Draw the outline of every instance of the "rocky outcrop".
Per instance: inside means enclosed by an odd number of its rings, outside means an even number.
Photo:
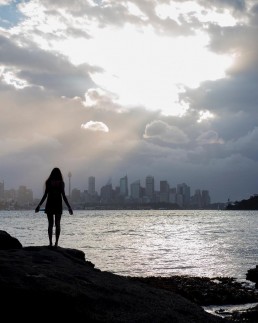
[[[0,250],[4,250],[16,248],[16,249],[21,248],[22,248],[22,244],[20,243],[18,239],[13,237],[8,233],[6,231],[0,230]]]
[[[218,305],[235,305],[251,303],[258,303],[258,291],[246,284],[246,283],[237,281],[235,278],[229,277],[216,277],[212,278],[204,277],[193,277],[180,275],[182,276],[160,277],[129,277],[131,280],[144,282],[151,286],[172,291],[188,299],[201,306]]]
[[[255,268],[252,268],[247,271],[246,278],[248,280],[255,283],[255,287],[258,288],[258,266],[257,264]]]
[[[182,323],[223,322],[223,320],[206,312],[199,306],[174,292],[153,287],[142,282],[134,281],[124,277],[96,269],[92,263],[85,260],[85,254],[79,250],[59,247],[53,248],[44,246],[25,247],[0,248],[0,271],[1,315],[11,321],[15,319],[30,321],[46,320],[50,321],[71,320],[75,322],[154,322],[178,322]]]

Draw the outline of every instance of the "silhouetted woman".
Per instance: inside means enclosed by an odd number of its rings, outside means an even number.
[[[62,174],[59,168],[55,167],[51,172],[48,178],[45,183],[45,191],[43,196],[41,200],[35,210],[35,212],[39,212],[41,204],[47,199],[45,209],[45,213],[47,214],[48,222],[48,227],[49,245],[52,246],[52,241],[53,229],[54,223],[56,228],[55,237],[55,246],[58,246],[58,242],[61,230],[61,226],[60,225],[62,213],[63,212],[62,199],[63,199],[67,206],[70,214],[74,214],[73,213],[72,209],[66,197],[65,192],[65,186]]]

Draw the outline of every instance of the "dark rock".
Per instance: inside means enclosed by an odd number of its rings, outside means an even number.
[[[248,280],[255,283],[256,288],[258,288],[258,266],[257,264],[255,268],[252,268],[247,271],[246,278]]]
[[[173,276],[171,277],[131,277],[129,278],[135,281],[140,281],[154,287],[172,291],[179,294],[197,304],[203,306],[212,305],[245,304],[258,302],[258,291],[243,283],[238,282],[235,278],[229,277],[217,277],[213,278],[205,277],[177,276]]]
[[[190,323],[224,322],[223,319],[205,312],[203,308],[172,291],[160,289],[107,272],[103,272],[95,268],[91,262],[85,260],[85,254],[80,250],[65,248],[53,248],[42,246],[35,247],[25,247],[17,249],[0,250],[0,271],[1,315],[11,321],[15,319],[20,321],[33,322],[40,320],[72,320],[78,322],[111,322],[158,323],[175,322]]]
[[[255,306],[255,307],[248,309],[244,311],[234,311],[231,316],[227,319],[227,322],[232,323],[244,323],[242,322],[249,323],[257,323],[258,321],[258,306]]]
[[[19,240],[13,237],[5,231],[1,230],[0,231],[0,250],[14,249],[21,248],[22,248],[22,244],[19,241]]]

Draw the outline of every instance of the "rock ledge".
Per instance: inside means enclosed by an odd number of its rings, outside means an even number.
[[[65,248],[50,248],[45,246],[25,247],[19,246],[15,248],[0,247],[0,275],[1,305],[1,315],[9,320],[17,319],[32,322],[45,319],[50,320],[71,319],[81,322],[153,322],[162,322],[209,323],[223,322],[223,319],[205,312],[202,308],[183,297],[171,291],[164,290],[149,286],[143,282],[133,281],[127,278],[96,269],[92,263],[85,260],[85,254],[80,250]],[[7,234],[0,230],[0,236]]]

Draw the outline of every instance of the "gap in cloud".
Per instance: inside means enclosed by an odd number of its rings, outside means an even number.
[[[24,89],[24,88],[29,86],[28,82],[26,80],[22,79],[17,76],[15,71],[13,71],[10,69],[1,68],[0,72],[0,76],[2,77],[3,82],[14,87],[16,89]]]
[[[179,37],[171,39],[164,36],[160,37],[147,28],[142,34],[130,28],[122,30],[113,31],[113,34],[104,30],[102,35],[91,40],[89,47],[90,49],[87,54],[91,60],[91,64],[99,65],[103,67],[104,72],[91,74],[91,76],[94,82],[106,90],[117,94],[119,104],[127,106],[135,106],[139,105],[151,110],[160,110],[167,115],[180,115],[186,110],[179,100],[179,95],[185,86],[193,88],[198,87],[202,81],[209,80],[214,80],[225,77],[225,70],[232,64],[232,59],[230,56],[214,54],[208,51],[207,47],[209,39],[205,34],[198,33],[194,36],[190,37]]]
[[[164,20],[169,18],[175,20],[180,26],[182,17],[187,21],[190,21],[196,18],[202,23],[213,23],[217,24],[221,26],[235,26],[237,22],[235,18],[231,15],[230,11],[226,9],[220,10],[215,11],[214,8],[208,9],[209,8],[204,8],[195,1],[187,1],[183,3],[175,3],[174,5],[168,4],[163,3],[156,6],[156,12],[159,17]]]
[[[89,72],[94,83],[100,88],[116,96],[115,103],[120,106],[131,107],[141,106],[153,111],[161,111],[163,115],[182,116],[188,109],[187,105],[179,100],[179,95],[184,91],[185,87],[196,88],[205,80],[214,80],[225,77],[225,71],[231,65],[233,58],[230,56],[214,54],[208,50],[209,38],[205,32],[197,32],[193,35],[188,37],[170,37],[156,33],[152,27],[142,27],[126,24],[120,27],[108,26],[101,28],[95,20],[87,20],[83,18],[79,19],[82,29],[91,37],[76,37],[69,35],[59,16],[51,15],[46,15],[43,9],[36,15],[32,13],[38,8],[36,3],[31,3],[27,6],[23,6],[23,13],[27,14],[41,32],[29,36],[42,48],[58,52],[68,57],[72,63],[77,66],[86,63],[90,66],[99,66],[99,70],[95,69]],[[78,28],[78,21],[70,16],[70,27]],[[41,37],[47,35],[51,32],[60,37]],[[131,6],[131,11],[136,11],[135,6]],[[189,7],[185,12],[189,14]]]
[[[19,1],[2,1],[4,2],[0,2],[0,27],[6,28],[10,28],[14,26],[20,22],[24,17],[24,15],[18,10],[17,5],[21,2]]]

